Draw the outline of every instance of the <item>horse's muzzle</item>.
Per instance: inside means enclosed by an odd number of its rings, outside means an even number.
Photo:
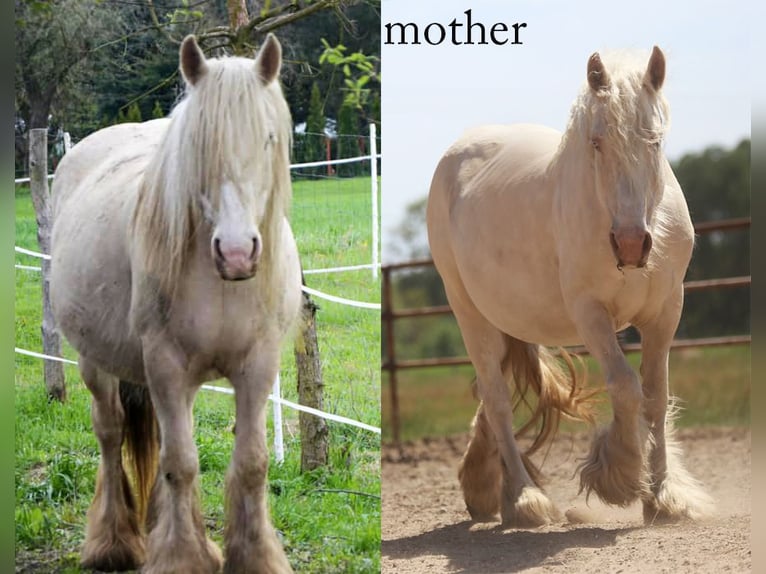
[[[252,247],[248,249],[241,246],[228,246],[222,245],[221,241],[216,237],[213,241],[213,256],[216,268],[222,279],[229,281],[238,281],[250,279],[255,275],[259,258],[261,253],[260,242],[258,238],[254,237],[252,241]]]
[[[633,227],[614,229],[610,232],[610,243],[617,261],[618,268],[629,267],[642,268],[646,265],[652,246],[652,239],[651,235],[645,228]]]

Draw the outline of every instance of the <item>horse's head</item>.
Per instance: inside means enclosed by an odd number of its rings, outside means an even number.
[[[275,208],[283,181],[289,174],[277,173],[286,170],[285,160],[289,160],[289,130],[286,134],[283,119],[275,108],[286,107],[282,99],[273,97],[281,62],[281,46],[273,35],[269,35],[254,61],[241,58],[207,60],[193,37],[187,37],[181,47],[180,64],[183,75],[190,87],[189,106],[194,106],[196,118],[189,117],[192,108],[185,111],[186,119],[193,127],[188,130],[187,137],[197,140],[193,146],[201,172],[198,209],[209,232],[209,249],[218,274],[225,280],[242,280],[252,278],[273,241],[268,228],[275,218],[282,219],[282,209]]]
[[[664,189],[664,172],[662,144],[668,121],[667,105],[661,93],[665,75],[665,59],[661,50],[655,46],[645,68],[623,70],[618,66],[613,73],[607,70],[598,53],[592,55],[587,63],[588,96],[584,99],[589,108],[588,134],[595,174],[595,187],[600,200],[607,208],[611,216],[610,243],[619,267],[645,267],[652,248],[653,240],[651,229]]]

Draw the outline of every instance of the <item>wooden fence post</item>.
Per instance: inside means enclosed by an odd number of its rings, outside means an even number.
[[[317,306],[304,291],[302,296],[303,302],[301,313],[301,323],[295,340],[294,351],[297,369],[299,404],[323,411],[323,382],[320,356],[318,347],[315,320]],[[299,413],[301,445],[301,472],[306,472],[327,464],[329,439],[327,423],[324,419],[304,412]]]
[[[41,253],[50,254],[50,247],[52,220],[50,209],[47,167],[47,129],[36,128],[29,131],[29,144],[30,190],[36,215],[38,243]],[[61,344],[52,313],[50,298],[50,260],[42,259],[42,296],[43,316],[41,328],[44,354],[52,356],[61,356]],[[44,360],[44,379],[49,398],[64,402],[66,398],[66,391],[63,364],[57,361]]]

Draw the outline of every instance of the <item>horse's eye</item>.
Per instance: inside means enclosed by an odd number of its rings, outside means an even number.
[[[590,141],[591,145],[596,151],[600,151],[600,149],[601,143],[599,138],[592,138]]]

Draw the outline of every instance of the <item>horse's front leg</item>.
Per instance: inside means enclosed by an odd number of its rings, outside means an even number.
[[[279,344],[259,345],[257,352],[240,367],[227,375],[235,389],[236,407],[236,426],[234,452],[227,478],[227,522],[224,536],[225,542],[225,572],[231,574],[281,574],[293,572],[268,515],[266,485],[269,455],[266,440],[266,406],[268,394],[278,373],[279,363]]]
[[[680,285],[654,322],[641,326],[642,344],[642,357],[641,370],[645,400],[645,414],[652,438],[649,457],[650,490],[643,502],[644,518],[646,522],[671,521],[683,518],[697,519],[707,514],[712,506],[712,501],[682,464],[680,447],[675,440],[673,430],[673,412],[668,417],[668,360],[671,344],[680,318],[683,301],[683,291]]]
[[[161,443],[158,475],[151,495],[147,519],[147,559],[142,574],[212,574],[220,571],[222,563],[221,551],[206,537],[198,500],[197,476],[199,467],[196,448],[193,437],[192,404],[197,388],[187,371],[186,357],[172,341],[160,335],[150,335],[142,338],[146,377],[160,429]]]
[[[646,426],[642,413],[643,395],[638,377],[628,363],[619,345],[613,329],[613,321],[607,310],[597,301],[580,302],[573,310],[573,315],[580,334],[587,348],[599,363],[605,376],[607,389],[613,409],[613,421],[594,438],[589,454],[580,466],[580,487],[589,495],[593,490],[606,503],[625,506],[647,491],[644,458]]]

